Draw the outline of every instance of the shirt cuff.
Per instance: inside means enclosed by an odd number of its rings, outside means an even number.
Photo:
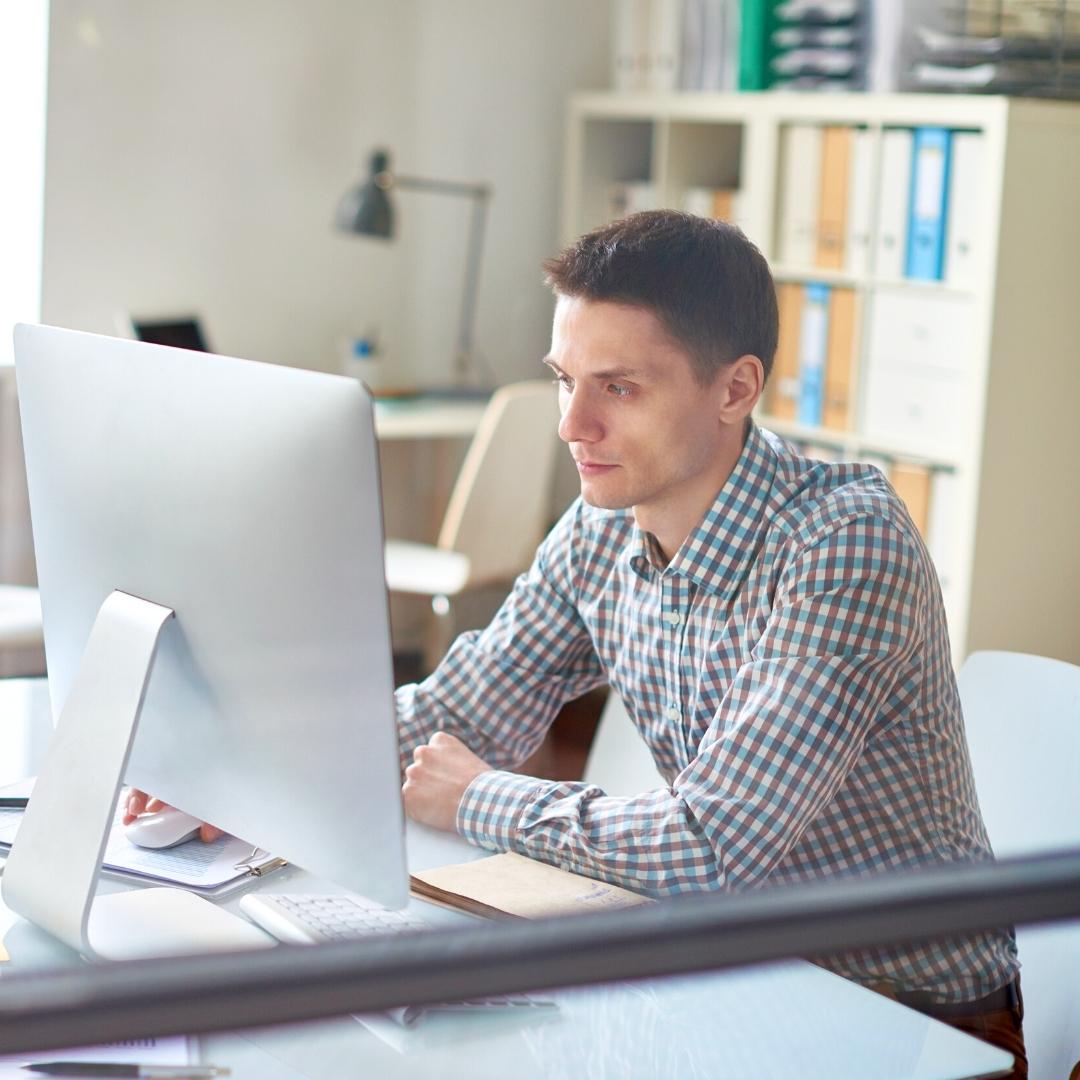
[[[473,844],[495,851],[522,850],[519,835],[519,822],[523,810],[537,799],[549,782],[504,771],[490,770],[479,775],[470,783],[459,804],[456,821],[457,829],[461,836]]]

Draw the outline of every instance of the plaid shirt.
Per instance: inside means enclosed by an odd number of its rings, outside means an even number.
[[[515,851],[657,896],[906,868],[934,862],[989,858],[991,852],[976,801],[938,584],[930,559],[905,509],[878,471],[863,465],[822,463],[799,457],[776,436],[752,426],[742,455],[712,507],[666,568],[629,511],[599,510],[576,500],[548,537],[487,630],[462,634],[431,678],[397,692],[402,759],[439,729],[454,733],[496,769],[474,779],[459,805],[457,827],[468,840],[490,849]],[[509,772],[537,749],[562,703],[606,682],[619,693],[668,786],[632,798],[614,798],[585,783],[538,780]],[[972,1000],[1009,982],[1018,967],[1012,936],[1004,932],[959,936],[944,943],[853,951],[827,959],[829,967],[856,980],[931,992],[940,1000]]]

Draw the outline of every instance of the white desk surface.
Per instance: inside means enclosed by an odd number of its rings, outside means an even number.
[[[1011,1066],[1009,1055],[801,960],[718,973],[541,993],[557,1001],[559,1010],[550,1014],[433,1018],[409,1032],[380,1017],[371,1028],[352,1017],[263,1030],[210,1035],[201,1040],[201,1057],[206,1062],[230,1067],[236,1080],[276,1080],[357,1076],[459,1080],[469,1078],[610,1078],[739,1080],[793,1076],[831,1080],[942,1080],[1000,1074]],[[48,736],[45,680],[0,680],[0,785],[33,772]],[[0,927],[13,958],[5,976],[17,979],[18,970],[78,962],[72,953],[0,907]],[[409,863],[414,870],[484,855],[456,837],[411,825],[408,832]],[[262,886],[272,891],[301,892],[326,888],[297,868],[271,876]],[[413,901],[410,905],[450,931],[468,917]]]
[[[377,400],[375,404],[376,433],[379,440],[392,440],[457,438],[468,439],[475,433],[487,402],[472,399],[452,400],[419,397],[398,400],[392,399]]]

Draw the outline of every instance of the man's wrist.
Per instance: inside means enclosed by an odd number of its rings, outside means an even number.
[[[476,776],[466,789],[459,803],[456,819],[457,830],[461,836],[473,844],[494,850],[516,850],[520,846],[517,842],[518,828],[522,810],[533,801],[549,782],[500,770],[488,770]]]

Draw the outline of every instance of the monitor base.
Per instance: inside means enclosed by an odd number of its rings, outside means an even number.
[[[161,887],[98,895],[91,906],[89,925],[89,941],[95,957],[107,960],[118,960],[274,947],[277,942],[247,921],[217,906],[208,900],[179,889]]]

